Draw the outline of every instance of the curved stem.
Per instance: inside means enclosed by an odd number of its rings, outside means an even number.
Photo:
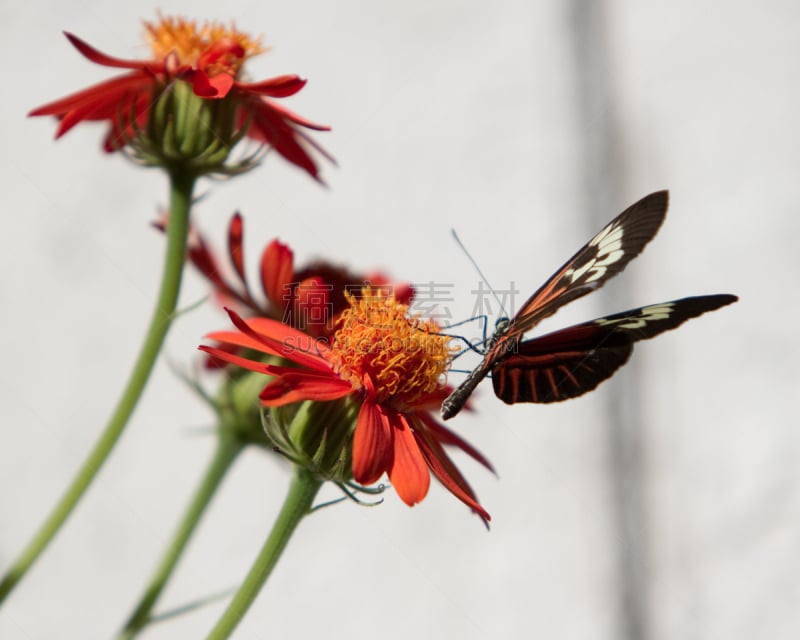
[[[310,471],[295,466],[287,497],[271,531],[250,571],[228,607],[208,636],[208,640],[222,640],[227,639],[239,623],[253,602],[275,566],[295,529],[304,516],[309,513],[314,499],[322,483]]]
[[[184,262],[188,230],[189,214],[195,177],[176,173],[170,176],[170,206],[166,255],[160,291],[145,340],[126,387],[110,419],[89,455],[69,486],[44,523],[0,582],[0,604],[8,596],[60,529],[95,477],[121,435],[144,389],[171,323],[177,302]]]
[[[234,434],[222,431],[219,437],[215,452],[202,480],[195,493],[173,537],[156,570],[136,607],[118,636],[118,640],[131,640],[149,623],[151,612],[181,556],[196,527],[229,468],[242,450],[245,444]]]

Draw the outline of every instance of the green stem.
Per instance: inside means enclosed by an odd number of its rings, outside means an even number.
[[[275,566],[295,529],[304,516],[310,511],[314,499],[322,483],[310,471],[295,466],[288,494],[270,533],[250,571],[228,607],[208,636],[206,640],[223,640],[229,637],[241,620],[253,602]]]
[[[136,607],[119,635],[117,640],[131,640],[149,623],[151,612],[183,552],[198,523],[228,470],[245,445],[235,434],[223,430],[220,434],[214,455],[196,492],[155,572]]]
[[[184,262],[190,209],[195,176],[176,174],[171,175],[170,188],[170,206],[165,263],[160,292],[146,337],[127,385],[114,412],[97,442],[75,477],[44,523],[0,582],[0,604],[8,596],[58,532],[97,474],[121,435],[144,389],[171,323],[177,302]]]

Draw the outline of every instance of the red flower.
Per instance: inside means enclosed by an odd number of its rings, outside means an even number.
[[[30,116],[55,115],[60,121],[55,137],[60,137],[82,121],[104,121],[111,125],[103,146],[107,152],[119,150],[132,140],[138,129],[144,129],[156,102],[155,97],[178,79],[191,84],[194,95],[207,100],[230,100],[233,106],[233,116],[237,129],[248,125],[246,136],[272,147],[287,160],[318,179],[318,169],[309,152],[309,147],[331,159],[329,155],[302,130],[309,129],[324,131],[330,128],[314,123],[288,110],[270,99],[288,97],[300,91],[307,82],[296,75],[285,75],[253,83],[241,82],[239,75],[245,60],[263,51],[259,44],[234,28],[229,29],[213,23],[198,28],[195,22],[182,19],[164,18],[156,23],[144,23],[154,58],[147,60],[124,60],[106,55],[70,33],[64,34],[83,56],[100,65],[131,70],[129,72],[37,108],[30,112]]]
[[[240,214],[236,213],[231,218],[228,229],[228,257],[238,282],[226,279],[223,274],[227,270],[222,266],[201,234],[193,232],[189,242],[188,256],[191,262],[212,284],[215,296],[222,306],[232,306],[239,312],[277,319],[312,336],[332,336],[338,316],[349,304],[345,294],[349,291],[359,291],[365,283],[391,291],[398,302],[409,304],[413,295],[413,288],[405,283],[392,283],[384,274],[377,272],[360,274],[326,261],[315,261],[301,268],[296,268],[292,248],[276,239],[271,240],[262,251],[259,264],[259,271],[262,296],[252,292],[245,270],[244,247],[244,222]],[[157,225],[163,230],[163,222]]]
[[[289,326],[268,318],[242,319],[234,311],[228,311],[238,331],[214,332],[207,337],[223,344],[251,349],[286,361],[294,366],[272,364],[249,359],[214,347],[199,347],[221,360],[274,377],[259,394],[264,407],[278,407],[307,400],[328,402],[348,397],[360,405],[352,437],[352,477],[362,485],[374,484],[385,471],[401,499],[410,506],[420,502],[427,493],[432,472],[449,491],[488,522],[490,516],[479,503],[473,491],[445,451],[445,445],[458,447],[491,470],[491,465],[478,451],[435,419],[431,412],[437,409],[449,390],[441,381],[449,363],[448,338],[439,335],[436,323],[407,318],[408,307],[380,291],[365,287],[358,298],[348,294],[350,307],[341,313],[339,328],[331,340],[315,339]]]

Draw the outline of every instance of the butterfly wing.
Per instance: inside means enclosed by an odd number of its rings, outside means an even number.
[[[507,336],[521,335],[568,303],[598,289],[608,280],[622,271],[629,262],[638,255],[657,233],[666,215],[669,200],[667,191],[659,191],[646,196],[629,207],[610,222],[573,256],[525,302],[511,323]]]
[[[680,299],[630,310],[576,325],[523,342],[519,346],[517,352],[509,356],[492,369],[492,381],[496,396],[508,404],[523,402],[551,403],[579,396],[594,389],[603,381],[611,377],[628,359],[636,341],[652,338],[666,331],[676,328],[687,320],[735,302],[736,295],[718,294]]]

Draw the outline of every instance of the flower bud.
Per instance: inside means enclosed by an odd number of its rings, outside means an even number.
[[[243,136],[245,131],[236,127],[236,103],[231,99],[208,100],[195,94],[191,83],[181,80],[174,80],[166,85],[157,85],[154,89],[153,101],[154,105],[143,129],[134,129],[136,133],[126,148],[133,158],[148,166],[161,166],[195,174],[240,172],[252,165],[252,161],[245,160],[237,165],[227,166],[226,162],[232,149]]]
[[[349,396],[338,400],[325,402],[307,401],[262,410],[263,425],[267,435],[277,449],[295,464],[312,472],[322,479],[340,483],[348,483],[352,478],[352,440],[359,410],[359,403]]]
[[[273,447],[262,429],[258,395],[264,385],[264,376],[253,372],[231,370],[227,376],[214,402],[215,407],[220,418],[221,429],[233,430],[237,438],[244,442],[267,448]]]

